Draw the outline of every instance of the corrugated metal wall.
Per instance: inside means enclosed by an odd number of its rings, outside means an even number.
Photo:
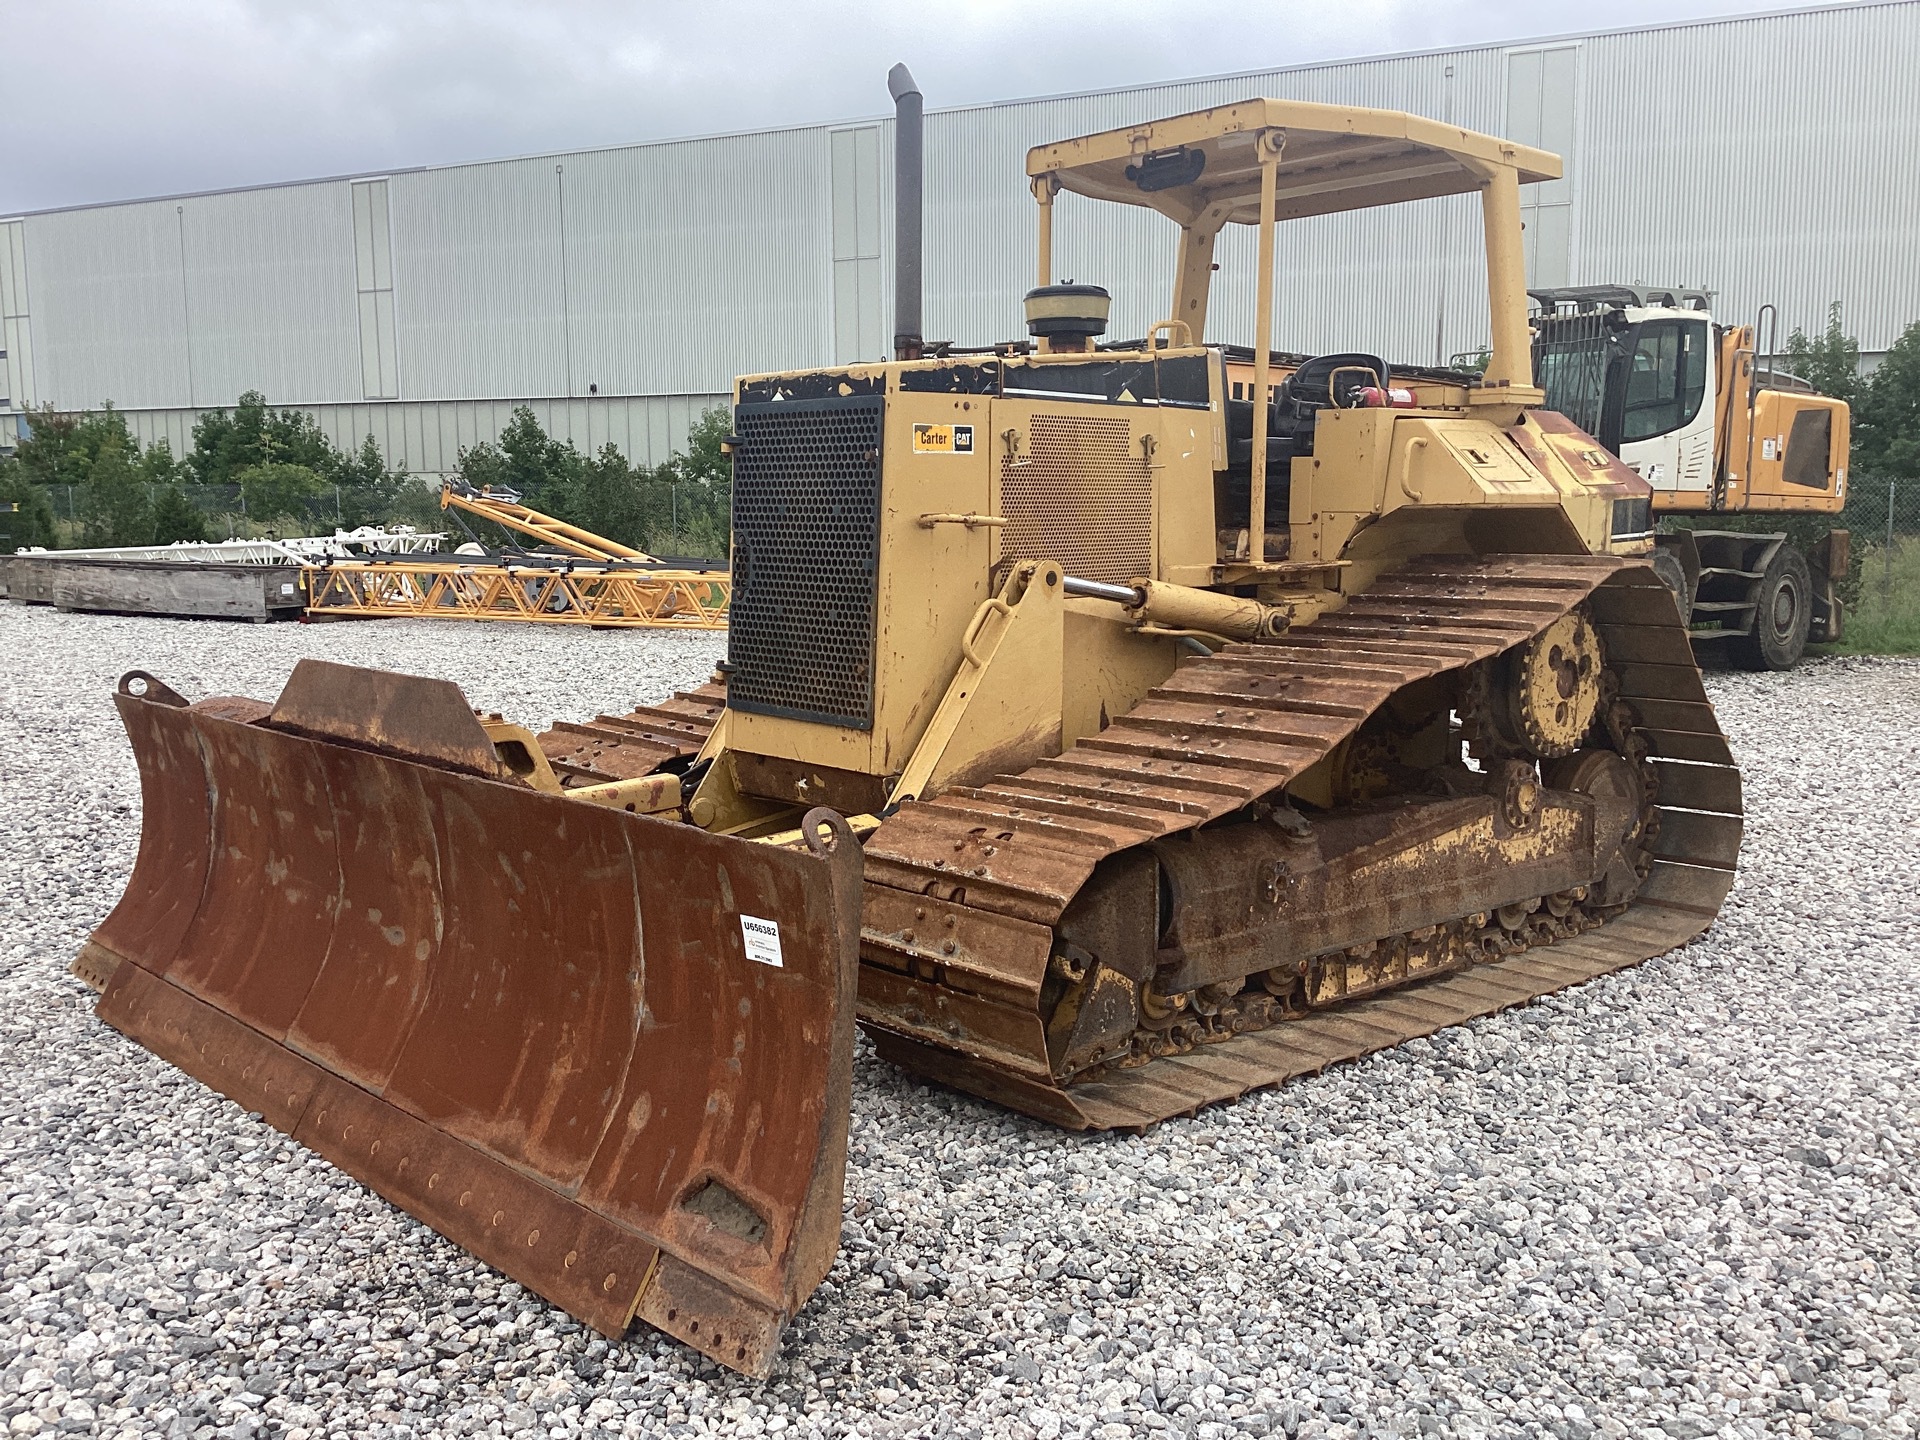
[[[0,349],[5,355],[4,365],[0,367],[0,411],[29,409],[38,404],[31,329],[31,303],[27,277],[24,222],[17,220],[0,223]],[[10,441],[13,432],[10,427],[0,427],[0,441]]]
[[[201,197],[178,204],[184,260],[185,308],[192,404],[226,404],[267,375],[280,395],[313,400],[357,399],[361,374],[350,195],[346,185],[330,184]]]
[[[1782,341],[1792,326],[1820,329],[1834,300],[1865,351],[1882,351],[1920,316],[1920,103],[1920,5],[1906,3],[1757,17],[1738,22],[1615,35],[1590,42],[1591,79],[1583,88],[1576,228],[1577,266],[1582,278],[1702,285],[1717,291],[1716,308],[1726,319],[1749,319],[1765,301],[1779,306]]]
[[[30,215],[24,219],[30,292],[35,309],[36,379],[41,402],[73,410],[111,399],[139,406],[192,406],[179,206],[169,201]]]
[[[623,148],[33,215],[1,227],[31,310],[30,372],[13,391],[75,409],[111,398],[159,434],[251,387],[314,410],[350,440],[372,428],[414,470],[435,471],[524,397],[573,397],[535,401],[588,447],[609,439],[650,460],[692,398],[724,394],[734,373],[883,355],[891,334],[891,124],[876,121]],[[1867,352],[1881,350],[1920,313],[1920,272],[1910,240],[1920,222],[1920,115],[1910,91],[1920,60],[1920,0],[1905,0],[1536,43],[1394,57],[929,114],[927,331],[973,344],[1020,334],[1019,296],[1032,281],[1033,206],[1023,180],[1025,149],[1045,140],[1260,94],[1407,109],[1566,151],[1568,179],[1527,192],[1528,253],[1537,283],[1638,281],[1711,287],[1729,319],[1778,302],[1782,328],[1818,328],[1835,299]],[[1486,335],[1477,204],[1454,198],[1291,223],[1280,236],[1277,343],[1302,350],[1361,348],[1424,364],[1479,347]],[[1155,216],[1061,197],[1055,276],[1104,283],[1115,292],[1114,335],[1137,335],[1165,313],[1173,228]],[[1209,338],[1250,339],[1252,236],[1237,230],[1224,239]]]
[[[350,203],[345,184],[284,187],[28,216],[24,219],[29,284],[34,304],[38,388],[43,400],[71,408],[112,399],[130,406],[185,406],[229,403],[244,389],[270,386],[282,395],[317,401],[358,398],[360,373]]]
[[[744,363],[764,357],[769,366],[828,364],[833,362],[831,131],[818,128],[566,157],[564,262],[572,340],[562,393],[670,393],[725,390]]]

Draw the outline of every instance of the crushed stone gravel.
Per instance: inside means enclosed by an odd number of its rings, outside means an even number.
[[[645,1330],[612,1347],[259,1122],[100,1025],[66,962],[120,894],[138,842],[138,779],[108,697],[117,674],[137,665],[188,694],[274,694],[296,658],[312,655],[454,678],[477,704],[532,723],[621,709],[703,680],[722,638],[413,622],[271,627],[78,615],[0,605],[0,1424],[12,1436],[552,1435],[1187,1436],[1901,1437],[1920,1425],[1920,662],[1821,660],[1785,676],[1713,674],[1709,686],[1744,766],[1749,817],[1743,876],[1705,940],[1623,974],[1136,1137],[1079,1138],[912,1081],[861,1049],[841,1255],[764,1384],[731,1375]]]

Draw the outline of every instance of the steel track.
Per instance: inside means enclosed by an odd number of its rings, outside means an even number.
[[[1139,1129],[1560,990],[1675,948],[1705,931],[1731,888],[1743,824],[1739,774],[1705,692],[1671,595],[1646,564],[1614,557],[1491,556],[1410,561],[1341,608],[1268,644],[1235,646],[1186,664],[1136,708],[1058,757],[1011,776],[904,807],[866,840],[860,1019],[881,1054],[904,1068],[1072,1129]],[[1509,957],[1072,1084],[1057,1084],[1047,1068],[1040,995],[1059,919],[1103,859],[1225,817],[1277,792],[1347,738],[1400,687],[1488,659],[1522,643],[1585,600],[1658,777],[1658,830],[1650,873],[1631,908],[1599,929]],[[696,753],[724,706],[724,688],[711,685],[628,715],[557,727],[541,738],[558,771],[579,784],[643,773]]]
[[[691,759],[702,748],[725,707],[725,689],[721,683],[709,683],[689,692],[681,692],[656,705],[639,707],[624,716],[599,716],[587,723],[558,722],[538,739],[561,784],[568,787],[634,778],[653,773],[669,763]]]
[[[1731,887],[1742,825],[1738,772],[1706,697],[1672,598],[1647,565],[1614,557],[1496,556],[1415,560],[1341,608],[1271,644],[1238,645],[1186,664],[1136,708],[1062,755],[1009,777],[904,808],[867,839],[860,1016],[881,1054],[906,1068],[1072,1129],[1137,1129],[1591,979],[1679,946],[1705,930]],[[1048,1072],[1039,1000],[1057,922],[1099,863],[1124,850],[1222,818],[1280,790],[1354,732],[1400,687],[1490,658],[1522,643],[1586,601],[1658,778],[1658,828],[1649,875],[1632,907],[1600,929],[1508,958],[1063,1087]]]

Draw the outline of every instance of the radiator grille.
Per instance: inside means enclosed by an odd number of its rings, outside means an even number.
[[[735,709],[871,730],[873,722],[873,657],[884,397],[856,397],[738,405],[736,410],[733,499],[733,590],[728,633],[728,705]]]
[[[1007,521],[1001,540],[1002,560],[1051,559],[1060,562],[1070,575],[1119,583],[1151,574],[1152,484],[1146,456],[1131,443],[1129,421],[1123,417],[1039,414],[1033,417],[1024,454],[1002,459],[1001,502]]]

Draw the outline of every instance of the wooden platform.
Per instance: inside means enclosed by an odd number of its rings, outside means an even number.
[[[52,552],[0,557],[0,592],[13,602],[49,604],[61,610],[245,620],[295,619],[303,613],[306,599],[300,566],[229,563],[191,563],[68,557]]]

